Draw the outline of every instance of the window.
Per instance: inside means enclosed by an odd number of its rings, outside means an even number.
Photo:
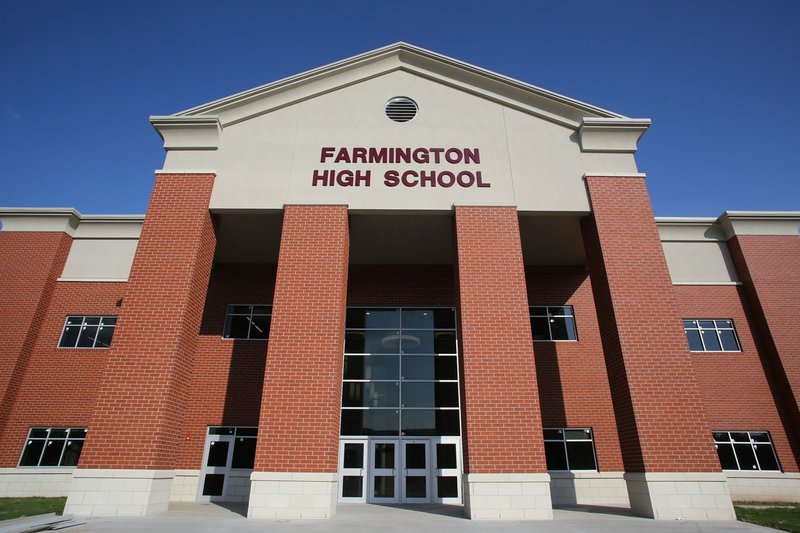
[[[551,471],[597,470],[593,444],[592,430],[588,428],[558,428],[556,429],[544,429],[544,439],[547,469]]]
[[[61,348],[109,348],[112,340],[117,318],[113,316],[67,316],[62,334],[58,346]]]
[[[741,351],[732,320],[726,319],[688,319],[683,322],[689,345],[691,351]]]
[[[576,341],[577,337],[573,310],[572,306],[536,306],[530,308],[531,327],[534,341]]]
[[[761,471],[779,471],[780,467],[768,431],[714,431],[713,436],[716,450],[717,450],[722,470]]]
[[[256,447],[257,431],[257,427],[226,427],[214,426],[208,428],[208,435],[225,435],[235,437],[232,454],[230,460],[230,468],[235,469],[253,469]],[[224,447],[218,447],[209,451],[208,466],[227,466],[227,446]],[[224,449],[224,456],[219,454]]]
[[[31,428],[19,462],[19,466],[76,466],[82,449],[87,430],[86,428],[58,428],[35,427]]]
[[[271,305],[254,304],[230,304],[227,308],[223,337],[233,339],[267,339],[270,327],[272,307]]]

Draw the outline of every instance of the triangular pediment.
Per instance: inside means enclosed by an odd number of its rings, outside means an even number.
[[[540,88],[433,52],[401,42],[280,80],[177,113],[171,117],[192,117],[217,116],[221,127],[238,123],[278,109],[372,79],[399,71],[406,72],[547,120],[577,130],[586,118],[624,119],[624,116]]]

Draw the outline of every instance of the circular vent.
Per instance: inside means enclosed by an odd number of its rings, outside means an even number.
[[[388,118],[396,122],[406,122],[414,118],[418,111],[418,107],[415,101],[406,97],[395,97],[388,101],[385,106],[385,112]]]

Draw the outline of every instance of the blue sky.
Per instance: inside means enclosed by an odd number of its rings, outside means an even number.
[[[148,122],[147,116],[169,114],[398,41],[404,41],[632,117],[650,117],[653,125],[640,143],[636,161],[646,174],[656,216],[717,216],[725,210],[800,210],[800,0],[687,0],[419,1],[188,1],[0,0],[0,207],[74,207],[85,213],[144,213],[155,174],[164,157],[160,139]]]

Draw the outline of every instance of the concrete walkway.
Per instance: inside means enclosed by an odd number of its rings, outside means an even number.
[[[171,505],[168,512],[156,516],[140,518],[89,518],[86,525],[70,528],[64,531],[79,533],[88,532],[111,532],[228,533],[250,532],[291,533],[440,533],[459,531],[481,533],[571,533],[590,532],[594,533],[643,532],[661,533],[674,532],[711,533],[776,532],[771,529],[738,522],[658,521],[631,516],[626,509],[604,508],[582,508],[556,509],[554,521],[508,522],[471,521],[463,518],[463,508],[456,506],[435,505],[395,507],[391,506],[339,504],[336,516],[330,520],[249,520],[244,518],[246,506],[230,506],[226,508],[213,504],[180,503]]]

